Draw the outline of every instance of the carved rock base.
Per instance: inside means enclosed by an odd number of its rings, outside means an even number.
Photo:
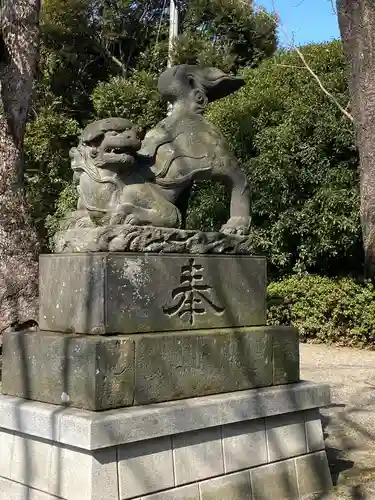
[[[146,334],[127,336],[103,337],[63,334],[44,332],[20,332],[6,333],[4,339],[3,383],[2,390],[6,394],[54,404],[60,404],[96,411],[136,405],[143,405],[200,396],[245,390],[253,388],[294,383],[299,381],[299,354],[298,331],[288,327],[253,327],[237,329],[217,329],[194,332],[173,332],[166,334]]]
[[[105,252],[140,252],[163,253],[185,253],[200,254],[204,253],[231,254],[244,254],[248,255],[254,253],[252,242],[248,237],[224,234],[219,232],[202,232],[187,230],[161,228],[146,226],[118,225],[120,226],[112,226],[89,228],[79,228],[58,232],[54,240],[54,252],[60,253]]]
[[[40,315],[39,326],[41,330],[89,334],[125,334],[213,328],[266,325],[266,260],[261,257],[243,256],[146,254],[142,253],[82,253],[78,254],[60,254],[42,255],[40,259]]]

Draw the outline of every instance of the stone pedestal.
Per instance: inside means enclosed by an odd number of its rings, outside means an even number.
[[[41,330],[88,334],[129,334],[155,332],[264,325],[266,321],[266,262],[265,258],[242,255],[170,255],[119,253],[94,253],[90,254],[59,254],[40,256],[40,313],[39,326]]]
[[[247,500],[306,499],[330,489],[331,484],[318,408],[329,403],[329,389],[325,386],[303,382],[293,385],[258,389],[98,413],[66,408],[0,395],[0,500],[212,500]]]
[[[266,259],[244,255],[113,253],[109,252],[83,253],[79,253],[42,256],[40,260],[40,332],[10,332],[4,335],[2,395],[0,401],[0,500],[295,500],[305,500],[330,488],[331,484],[318,409],[330,403],[328,387],[299,381],[299,334],[291,327],[266,327]],[[170,249],[178,246],[180,236],[169,232],[160,239]],[[187,240],[197,246],[197,240],[189,234]],[[114,240],[105,232],[105,242]],[[122,246],[129,235],[121,235]]]

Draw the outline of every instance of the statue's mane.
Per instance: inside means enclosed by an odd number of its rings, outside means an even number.
[[[84,144],[80,143],[76,149],[75,147],[74,158],[76,165],[75,167],[72,163],[72,170],[76,172],[84,171],[89,177],[92,181],[99,183],[108,183],[112,184],[117,187],[120,187],[117,179],[109,176],[102,176],[101,171],[102,169],[95,165],[95,163],[92,158],[87,151],[88,147]]]

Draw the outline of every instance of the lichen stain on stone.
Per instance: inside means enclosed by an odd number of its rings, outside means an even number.
[[[145,283],[144,277],[144,273],[142,271],[142,259],[137,259],[135,260],[128,260],[124,262],[123,267],[123,278],[129,280],[134,286],[138,286]]]
[[[129,281],[133,287],[133,298],[146,300],[146,306],[150,300],[149,298],[141,294],[140,290],[144,290],[149,280],[143,266],[142,267],[143,261],[142,259],[138,259],[134,260],[128,260],[124,262],[122,272],[123,270],[122,276],[125,280]]]

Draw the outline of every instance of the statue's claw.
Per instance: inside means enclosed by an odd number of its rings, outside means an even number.
[[[129,214],[125,219],[123,223],[126,225],[139,225],[141,221],[141,219],[134,214]]]
[[[226,224],[221,227],[221,232],[227,234],[231,234],[241,236],[245,236],[249,234],[251,221],[250,218],[240,217],[231,217]]]
[[[116,210],[114,212],[111,217],[109,224],[111,225],[130,224],[134,224],[134,222],[130,222],[131,217],[135,207],[132,204],[128,203],[124,203],[122,204],[117,206]]]

